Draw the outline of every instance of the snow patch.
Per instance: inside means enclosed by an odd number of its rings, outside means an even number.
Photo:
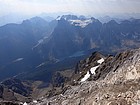
[[[89,20],[69,20],[69,21],[72,25],[79,26],[83,28],[87,26],[89,24],[93,22],[91,19],[87,19]]]
[[[44,40],[42,39],[41,38],[35,46],[33,46],[32,50],[37,47],[42,43],[43,43]]]
[[[95,72],[96,70],[100,65],[93,67],[88,71],[87,70],[87,74],[84,76],[85,77],[81,79],[81,82],[83,82],[87,80],[90,76],[90,71],[91,73],[91,74],[95,75],[96,73]],[[102,58],[98,60],[97,63],[102,64],[104,61],[104,59]]]
[[[13,61],[14,63],[17,62],[21,61],[25,58],[19,58]]]
[[[46,64],[45,63],[44,61],[43,63],[39,64],[36,68],[40,67]]]
[[[85,74],[84,78],[81,79],[81,82],[83,82],[87,80],[90,76],[89,70],[86,75]]]
[[[105,61],[104,60],[102,57],[101,59],[97,61],[97,63],[101,64]]]
[[[28,105],[26,102],[22,105]]]
[[[93,73],[95,76],[96,72],[95,74],[96,69],[100,66],[94,66],[96,67],[92,67],[90,70],[92,75]]]
[[[33,100],[33,103],[37,103],[37,100]]]
[[[45,41],[43,40],[45,40],[50,37],[46,36],[45,36],[41,39],[37,41],[39,42],[34,46],[33,45],[32,50],[37,47]],[[51,32],[50,35],[52,34]]]

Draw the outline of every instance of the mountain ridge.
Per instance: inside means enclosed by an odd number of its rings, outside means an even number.
[[[86,81],[85,81],[74,86],[69,85],[65,85],[67,86],[63,89],[67,89],[64,92],[60,93],[59,94],[49,98],[45,97],[44,98],[40,98],[37,103],[34,103],[35,105],[41,105],[45,104],[56,105],[99,105],[112,105],[116,104],[129,105],[134,105],[132,104],[138,105],[140,104],[139,83],[140,78],[139,71],[139,60],[140,54],[139,56],[140,49],[134,49],[136,50],[131,50],[123,52],[117,55],[112,59],[108,62],[104,61],[101,65],[101,68],[96,71],[103,72],[101,69],[104,65],[105,64],[109,66],[108,64],[112,62],[112,64],[109,64],[114,68],[110,68],[110,69],[106,76],[100,76],[104,78],[93,81],[94,80]],[[33,104],[33,103],[32,101],[29,105]],[[117,62],[116,60],[117,58]],[[119,67],[118,65],[119,63]]]

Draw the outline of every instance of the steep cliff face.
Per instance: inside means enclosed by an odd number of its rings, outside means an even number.
[[[122,53],[116,55],[115,57],[111,56],[104,58],[101,63],[101,58],[97,59],[96,63],[100,63],[98,69],[97,67],[94,73],[88,73],[90,74],[89,78],[84,81],[80,81],[83,79],[79,79],[78,84],[79,85],[70,86],[72,85],[68,86],[67,87],[63,93],[50,98],[44,98],[37,100],[39,101],[35,103],[33,104],[37,105],[140,105],[140,49],[135,49],[137,50],[126,51]],[[90,67],[87,71],[92,69]],[[94,63],[95,61],[90,60]],[[31,105],[34,103],[29,104]],[[90,81],[87,80],[92,80]]]

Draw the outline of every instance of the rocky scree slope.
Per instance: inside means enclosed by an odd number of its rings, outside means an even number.
[[[104,62],[101,63],[97,69],[96,67],[95,73],[86,80],[85,81],[81,81],[82,77],[81,77],[76,85],[69,85],[68,87],[63,93],[50,98],[46,98],[44,97],[39,99],[37,103],[31,103],[28,105],[140,105],[140,49],[138,49],[134,50],[126,51],[116,55],[115,57],[111,56],[104,58]],[[87,71],[89,70],[91,69],[87,69]],[[99,62],[100,58],[98,61]],[[76,72],[79,73],[81,72]]]

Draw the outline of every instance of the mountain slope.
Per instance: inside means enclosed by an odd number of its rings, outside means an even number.
[[[6,77],[10,77],[22,72],[27,71],[32,69],[36,66],[41,62],[41,57],[40,59],[37,53],[33,51],[33,49],[38,43],[42,43],[41,42],[44,37],[48,37],[53,30],[55,26],[54,22],[53,24],[47,22],[43,19],[39,17],[35,17],[28,20],[23,21],[21,24],[8,24],[0,27],[0,67],[0,74],[3,74],[0,76],[0,80],[5,78]]]
[[[66,86],[64,91],[60,94],[50,98],[45,98],[41,99],[34,105],[42,105],[46,104],[53,105],[99,105],[139,105],[140,103],[140,77],[140,64],[139,66],[140,60],[139,62],[140,56],[140,49],[135,49],[137,50],[126,51],[117,55],[110,60],[109,61],[107,57],[100,65],[93,77],[97,75],[99,71],[101,74],[99,78],[95,81],[94,80],[93,82],[94,78],[90,79],[93,81],[88,81],[80,82],[79,80],[79,84],[74,86]],[[102,73],[106,73],[106,76],[102,75]],[[107,70],[108,72],[105,71]]]

